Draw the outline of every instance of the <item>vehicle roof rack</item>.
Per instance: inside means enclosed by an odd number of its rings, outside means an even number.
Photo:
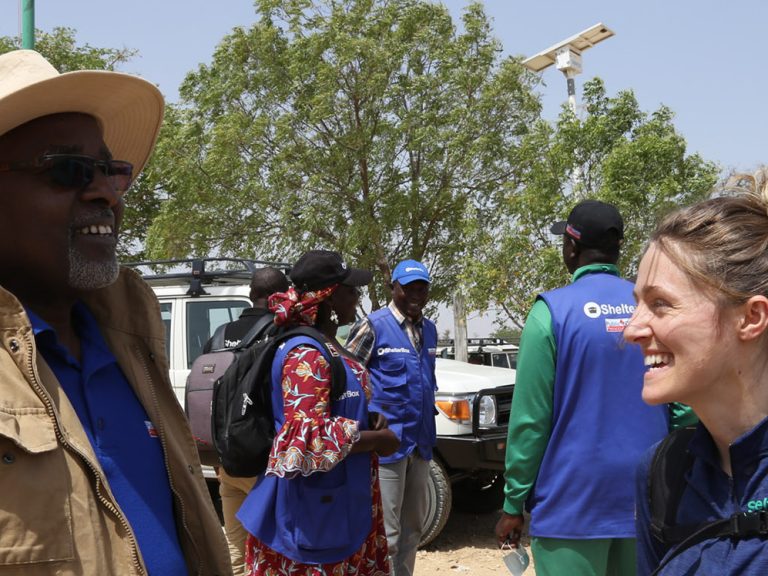
[[[514,345],[514,343],[503,338],[491,337],[484,338],[467,338],[467,346],[491,346]],[[441,339],[438,341],[438,345],[443,346],[454,346],[454,339]]]
[[[251,259],[207,257],[208,258],[196,258],[142,261],[125,263],[124,265],[136,269],[148,283],[154,286],[170,286],[185,282],[189,283],[188,295],[195,297],[207,294],[202,285],[238,285],[249,282],[253,271],[262,267],[271,266],[279,269],[288,274],[292,265],[282,262],[271,262]]]

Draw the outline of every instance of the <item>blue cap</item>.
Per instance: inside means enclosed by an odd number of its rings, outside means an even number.
[[[402,286],[418,280],[430,283],[431,279],[428,271],[423,264],[415,260],[403,260],[395,268],[392,275],[392,282],[399,282]]]

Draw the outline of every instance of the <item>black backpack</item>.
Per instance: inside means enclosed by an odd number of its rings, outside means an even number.
[[[211,351],[200,355],[194,362],[187,378],[185,390],[185,410],[202,464],[211,466],[218,465],[218,456],[213,445],[211,430],[211,409],[214,384],[246,349],[274,328],[272,314],[266,314],[258,319],[234,348],[224,348],[224,337],[226,324],[219,327],[211,338]]]
[[[331,366],[331,401],[339,397],[346,388],[346,374],[343,362],[335,345],[316,329],[302,326],[271,334],[243,351],[214,385],[210,424],[213,442],[220,464],[229,475],[235,477],[252,477],[263,473],[266,468],[275,432],[275,425],[272,408],[272,385],[271,380],[272,362],[279,345],[288,339],[297,336],[306,336],[315,340]]]
[[[686,427],[672,432],[660,443],[652,459],[649,476],[649,489],[651,524],[650,530],[653,537],[672,550],[651,575],[656,575],[675,557],[687,548],[705,540],[727,536],[734,539],[741,539],[768,536],[768,511],[736,513],[727,518],[691,525],[677,525],[676,520],[678,508],[687,484],[686,479],[687,472],[691,469],[694,458],[687,448],[696,428]]]

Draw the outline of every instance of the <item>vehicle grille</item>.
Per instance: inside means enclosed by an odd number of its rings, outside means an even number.
[[[487,435],[503,433],[506,434],[510,416],[512,399],[514,389],[514,385],[508,385],[490,389],[481,390],[477,395],[473,410],[473,433],[480,435]],[[482,396],[492,396],[496,398],[497,412],[497,425],[493,427],[481,427],[477,424],[479,417],[479,401]]]

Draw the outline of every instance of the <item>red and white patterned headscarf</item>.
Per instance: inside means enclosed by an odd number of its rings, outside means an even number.
[[[275,315],[274,323],[278,325],[302,325],[313,326],[316,320],[319,304],[331,296],[339,284],[335,284],[319,290],[312,290],[304,292],[297,292],[294,287],[283,293],[275,293],[269,296],[268,303],[269,308]]]

